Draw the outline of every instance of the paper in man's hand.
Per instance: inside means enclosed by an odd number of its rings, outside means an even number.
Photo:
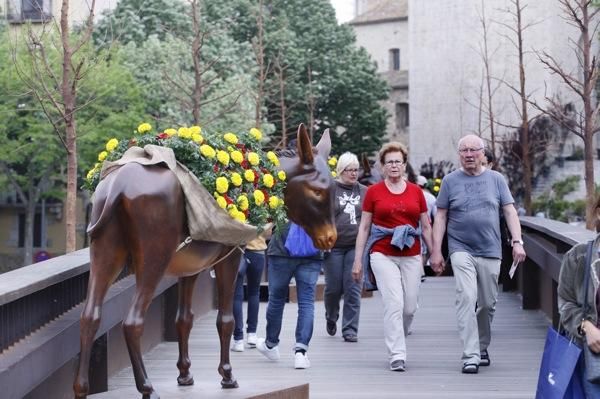
[[[516,271],[517,267],[519,264],[519,262],[514,260],[509,271],[509,276],[511,279],[513,278]]]

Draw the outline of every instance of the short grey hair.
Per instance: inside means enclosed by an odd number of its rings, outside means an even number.
[[[480,137],[476,135],[472,134],[468,134],[470,135],[466,135],[460,138],[458,142],[457,148],[460,148],[461,145],[465,139],[470,138],[475,138],[479,140],[481,145],[481,149],[485,149],[485,144],[484,140]]]
[[[338,176],[347,168],[350,166],[354,166],[359,167],[359,163],[358,159],[356,155],[350,152],[344,152],[339,158],[337,162],[336,168],[336,172]]]

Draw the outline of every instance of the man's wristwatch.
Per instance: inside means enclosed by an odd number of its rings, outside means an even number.
[[[520,244],[522,247],[524,243],[523,240],[513,240],[512,239],[511,246],[514,246],[516,244]]]

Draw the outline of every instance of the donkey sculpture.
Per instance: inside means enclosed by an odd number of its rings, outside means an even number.
[[[91,348],[95,334],[99,327],[103,300],[110,285],[127,262],[135,274],[136,291],[130,308],[123,322],[124,334],[130,357],[137,389],[144,399],[159,398],[146,373],[140,348],[140,339],[143,332],[144,318],[158,283],[165,274],[177,276],[179,293],[178,310],[175,318],[179,349],[178,367],[178,385],[192,385],[194,381],[189,369],[191,364],[188,352],[188,341],[193,322],[192,295],[198,273],[212,266],[215,272],[218,295],[217,328],[220,340],[220,362],[218,367],[222,388],[234,388],[238,386],[232,372],[229,355],[229,346],[234,326],[232,311],[233,297],[241,252],[235,247],[208,241],[192,241],[184,250],[177,252],[178,246],[188,235],[183,191],[173,172],[166,168],[128,163],[110,174],[98,185],[89,229],[91,266],[87,297],[81,317],[81,351],[78,370],[74,383],[75,398],[86,398],[89,390],[88,376]],[[304,126],[300,125],[297,137],[297,151],[295,157],[281,157],[281,167],[287,174],[287,184],[284,194],[289,218],[307,231],[317,248],[325,250],[333,247],[337,236],[333,215],[332,180],[326,161],[331,147],[330,137],[327,130],[314,150]]]

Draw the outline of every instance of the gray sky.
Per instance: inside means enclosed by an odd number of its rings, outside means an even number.
[[[343,23],[348,21],[353,18],[354,6],[355,0],[331,0],[331,2],[334,7],[336,11],[336,15],[339,23]]]

